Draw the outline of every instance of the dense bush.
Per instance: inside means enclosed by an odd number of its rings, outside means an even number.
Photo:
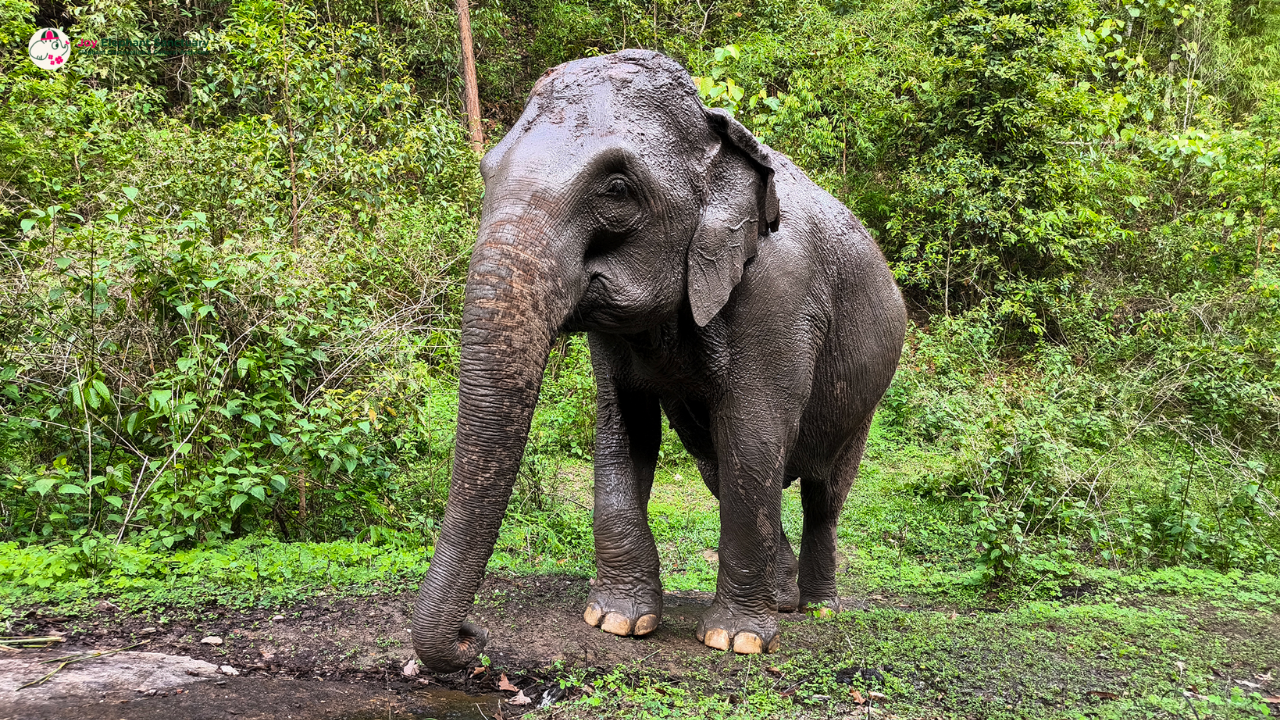
[[[472,8],[483,103],[492,140],[516,119],[528,89],[548,65],[627,47],[659,48],[693,70],[706,103],[725,107],[857,212],[880,242],[908,298],[914,320],[901,372],[883,407],[897,438],[956,451],[950,468],[920,477],[916,491],[957,505],[976,539],[972,555],[983,580],[1062,571],[1077,560],[1125,568],[1178,562],[1252,568],[1277,566],[1280,500],[1280,7],[1274,2],[939,0],[735,0],[711,3],[616,0],[474,1]],[[0,539],[83,548],[132,536],[171,546],[262,533],[308,540],[430,530],[442,510],[452,444],[459,299],[482,190],[458,120],[455,23],[447,4],[340,0],[310,7],[284,1],[71,3],[51,17],[24,0],[0,0],[0,244]],[[585,341],[565,337],[554,348],[512,512],[552,512],[561,465],[591,457],[595,395]],[[42,24],[66,26],[73,38],[182,36],[207,42],[213,53],[178,57],[81,55],[55,75],[27,63],[20,44]],[[689,462],[669,438],[663,462]]]

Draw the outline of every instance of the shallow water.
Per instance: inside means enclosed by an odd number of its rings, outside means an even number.
[[[459,691],[433,689],[413,693],[417,703],[415,707],[397,710],[389,708],[387,712],[372,709],[344,714],[326,714],[321,717],[334,720],[422,720],[489,720],[495,716],[500,708],[500,698],[492,695],[471,696]]]

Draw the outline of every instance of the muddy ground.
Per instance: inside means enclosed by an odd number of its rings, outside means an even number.
[[[1107,611],[1113,619],[1062,625],[1060,620],[1007,625],[1008,616],[994,608],[956,611],[878,595],[843,598],[846,610],[870,610],[826,621],[783,615],[783,650],[751,664],[703,646],[694,638],[695,623],[711,600],[711,593],[667,593],[662,627],[646,638],[618,638],[587,626],[580,617],[590,586],[582,577],[546,576],[488,577],[471,617],[489,630],[488,665],[447,675],[404,673],[413,656],[409,635],[413,593],[352,598],[319,595],[296,607],[237,611],[220,606],[155,609],[127,614],[105,602],[85,617],[55,617],[33,610],[9,623],[5,636],[63,635],[66,641],[49,648],[0,653],[0,719],[86,718],[92,720],[311,718],[371,720],[514,718],[549,704],[552,717],[609,717],[591,710],[571,711],[564,702],[591,693],[607,673],[622,665],[636,687],[689,688],[696,698],[714,696],[731,708],[747,687],[784,701],[763,714],[822,718],[892,718],[893,713],[855,704],[855,689],[885,688],[882,673],[896,675],[927,707],[892,709],[909,717],[1063,717],[1156,696],[1157,717],[1181,717],[1183,692],[1228,695],[1237,687],[1280,695],[1280,616],[1263,610],[1221,613],[1212,608],[1171,625],[1124,625],[1147,611],[1136,604]],[[126,662],[146,663],[150,652],[167,671],[108,683],[92,674]],[[84,660],[62,670],[43,686],[17,690],[58,664],[41,661],[121,649],[130,654]],[[856,664],[878,648],[893,647],[874,668]],[[1196,667],[1208,676],[1198,685],[1180,677]],[[805,691],[820,674],[830,690]],[[530,702],[513,706],[514,685]],[[846,668],[829,663],[840,657],[855,658]],[[1261,709],[1263,715],[1280,715],[1280,704]],[[1130,717],[1124,710],[1104,717]]]
[[[49,617],[36,610],[12,623],[8,635],[63,635],[66,641],[48,649],[20,651],[29,664],[83,652],[127,649],[190,658],[220,668],[216,678],[204,677],[182,687],[109,688],[94,692],[39,692],[37,687],[7,695],[9,708],[0,707],[0,718],[233,718],[237,720],[272,717],[339,718],[468,717],[518,716],[545,702],[555,702],[582,691],[561,689],[557,680],[576,668],[604,669],[639,660],[646,669],[673,675],[712,670],[732,657],[706,648],[694,638],[695,623],[711,599],[711,593],[667,593],[662,628],[644,639],[620,638],[587,626],[580,617],[588,592],[587,580],[560,576],[486,579],[472,618],[490,630],[489,667],[440,676],[422,670],[410,677],[403,670],[413,658],[409,635],[414,594],[360,598],[319,598],[295,608],[245,611],[160,608],[141,614],[125,614],[104,603],[88,617]],[[533,701],[528,706],[498,705],[513,694],[498,690],[503,676]],[[75,669],[112,660],[106,657],[86,661]]]

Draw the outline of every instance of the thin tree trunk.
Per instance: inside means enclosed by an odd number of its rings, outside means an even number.
[[[469,17],[469,7],[468,0],[455,0],[463,62],[464,98],[464,107],[467,115],[470,141],[473,151],[478,155],[483,154],[483,136],[480,117],[476,71]]]
[[[291,112],[288,72],[289,72],[287,59],[283,71],[283,97],[290,165],[289,185],[291,197],[291,215],[290,222],[292,233],[292,245],[295,249],[299,247],[298,218],[298,205],[296,185],[296,160],[294,146],[294,136]],[[287,26],[282,23],[282,42],[287,42]]]

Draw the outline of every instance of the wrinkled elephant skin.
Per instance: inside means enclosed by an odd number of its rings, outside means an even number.
[[[464,301],[457,443],[450,493],[440,536],[416,606],[412,639],[425,666],[442,670],[465,666],[482,648],[488,634],[465,621],[495,542],[525,445],[550,346],[562,332],[587,332],[598,389],[594,519],[597,577],[584,610],[584,621],[616,635],[645,635],[658,627],[663,612],[658,557],[646,510],[658,455],[663,411],[698,464],[704,481],[720,502],[719,572],[715,600],[698,624],[697,637],[708,646],[743,653],[773,652],[780,645],[776,613],[806,607],[825,612],[839,607],[835,580],[836,521],[856,474],[875,408],[896,370],[907,324],[903,302],[882,254],[859,220],[782,155],[761,144],[728,113],[703,108],[686,70],[658,53],[631,50],[559,65],[539,79],[517,124],[480,164],[487,190]],[[798,478],[804,517],[798,560],[781,528],[781,490]]]

